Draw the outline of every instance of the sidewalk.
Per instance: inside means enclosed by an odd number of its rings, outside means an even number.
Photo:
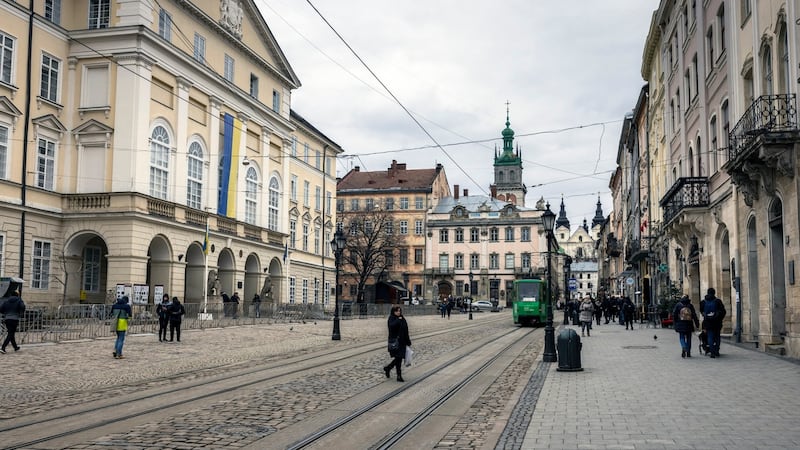
[[[800,365],[792,361],[722,343],[720,358],[714,359],[699,355],[697,335],[693,337],[692,358],[682,359],[677,333],[670,329],[636,328],[632,331],[612,323],[593,327],[591,337],[582,338],[582,372],[557,372],[557,362],[549,368],[522,446],[526,449],[775,449],[800,448]]]

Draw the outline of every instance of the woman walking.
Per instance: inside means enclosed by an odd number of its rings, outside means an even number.
[[[399,306],[393,306],[388,321],[388,331],[389,353],[393,360],[389,365],[383,367],[386,377],[389,378],[392,367],[396,368],[397,381],[403,382],[401,371],[402,363],[405,356],[406,348],[411,346],[407,323],[402,314],[402,308]]]
[[[112,306],[111,315],[112,331],[116,332],[117,337],[113,354],[115,359],[124,359],[122,352],[126,334],[128,327],[128,320],[132,315],[132,311],[130,306],[128,303],[129,299],[127,296],[123,296]]]
[[[691,357],[692,335],[696,327],[699,327],[699,320],[695,308],[694,308],[688,295],[684,295],[676,305],[673,311],[674,328],[679,334],[679,338],[682,351],[682,357]]]
[[[585,331],[587,336],[590,336],[590,332],[594,314],[594,305],[590,297],[586,297],[580,305],[580,319],[581,325],[582,335],[583,337]]]

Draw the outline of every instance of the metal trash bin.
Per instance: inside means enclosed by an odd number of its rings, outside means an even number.
[[[559,334],[557,340],[558,366],[557,371],[582,371],[580,357],[580,353],[582,346],[580,339],[575,330],[571,329],[564,329]]]

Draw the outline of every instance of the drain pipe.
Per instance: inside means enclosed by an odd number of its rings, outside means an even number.
[[[24,272],[25,250],[26,214],[27,168],[29,134],[30,129],[31,81],[32,83],[32,46],[34,15],[34,0],[30,0],[29,5],[27,63],[24,117],[22,152],[21,205],[20,235],[19,268],[19,278],[23,278]]]

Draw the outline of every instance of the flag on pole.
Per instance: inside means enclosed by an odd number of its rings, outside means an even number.
[[[208,223],[206,223],[206,228],[202,247],[204,255],[208,255],[209,249],[209,228]]]
[[[288,243],[286,243],[285,246],[283,257],[283,261],[285,264],[288,256]]]

